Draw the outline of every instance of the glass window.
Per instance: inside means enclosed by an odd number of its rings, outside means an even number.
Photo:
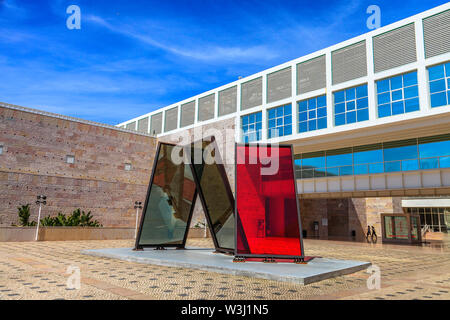
[[[412,139],[408,140],[398,141],[386,143],[384,145],[384,161],[386,161],[416,159],[418,158],[417,141],[416,139]]]
[[[326,99],[326,95],[321,95],[323,96],[316,97],[298,102],[298,116],[299,120],[298,125],[298,132],[304,132],[327,128],[327,120]]]
[[[428,70],[429,85],[430,95],[431,107],[438,107],[448,105],[450,102],[450,63],[446,63],[435,66],[429,67]]]
[[[419,150],[420,158],[428,158],[433,157],[446,156],[450,155],[450,135],[442,135],[442,136],[422,138],[419,138]]]
[[[385,235],[387,239],[395,239],[395,233],[393,221],[393,217],[389,216],[385,216],[384,219]]]
[[[262,138],[262,112],[257,112],[259,113],[255,113],[248,115],[246,115],[241,118],[241,124],[243,133],[242,136],[242,141],[245,143],[261,140]]]
[[[303,159],[298,161],[298,170],[301,171],[300,176],[309,178],[327,176],[375,174],[377,173],[422,170],[442,168],[450,168],[450,134],[442,135],[375,144],[359,146],[348,148],[303,154]]]
[[[325,166],[325,158],[324,156],[320,157],[314,157],[308,158],[308,155],[304,155],[304,157],[301,161],[302,167],[302,169],[311,168],[324,168]]]
[[[290,104],[274,108],[267,111],[268,119],[268,138],[279,137],[292,134],[292,121],[291,104]]]
[[[376,84],[377,92],[378,114],[379,118],[416,111],[420,110],[418,94],[417,72],[416,71],[377,81]]]
[[[375,163],[379,162],[383,162],[383,156],[382,145],[380,144],[373,144],[375,145],[371,145],[359,147],[355,147],[354,150],[354,163],[357,164]]]
[[[334,93],[334,120],[336,126],[358,122],[365,121],[369,119],[368,107],[368,97],[367,86],[365,83],[364,85],[335,92]]]
[[[348,149],[342,149],[342,151],[340,150],[335,150],[327,151],[326,161],[327,165],[327,167],[335,167],[339,166],[352,165],[353,161],[353,156],[351,152],[351,150],[350,149],[348,153]]]
[[[408,239],[409,230],[406,217],[395,216],[394,218],[395,238],[398,239]]]

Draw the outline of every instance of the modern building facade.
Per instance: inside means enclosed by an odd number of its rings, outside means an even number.
[[[297,183],[302,209],[302,224],[308,236],[362,239],[367,225],[374,225],[381,234],[380,213],[417,212],[421,214],[421,223],[430,225],[432,231],[446,232],[450,225],[450,3],[443,5],[343,42],[149,113],[117,125],[125,128],[155,135],[159,140],[177,142],[182,132],[192,134],[194,127],[210,127],[233,130],[235,142],[276,142],[294,144]],[[439,206],[431,205],[425,198],[439,198]],[[229,169],[229,176],[233,185],[233,171]],[[415,199],[414,206],[409,206],[411,199]]]

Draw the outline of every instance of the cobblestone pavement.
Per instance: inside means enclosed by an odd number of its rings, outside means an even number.
[[[148,265],[84,255],[80,254],[80,250],[99,248],[132,247],[133,243],[127,240],[113,241],[26,242],[22,243],[0,243],[0,299],[450,299],[450,246],[446,244],[435,247],[421,247],[386,245],[373,245],[358,243],[304,239],[306,255],[344,259],[369,261],[381,268],[381,290],[368,290],[367,285],[368,273],[362,271],[349,275],[326,280],[307,285],[302,285],[214,273],[198,270]],[[81,272],[81,289],[69,289],[66,284],[69,275],[65,272],[69,266],[77,266]],[[212,242],[207,239],[190,239],[187,246],[212,247]]]

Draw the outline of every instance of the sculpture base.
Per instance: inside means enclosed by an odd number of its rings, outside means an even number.
[[[214,254],[214,249],[190,248],[183,250],[168,249],[163,251],[159,251],[147,248],[143,251],[134,251],[130,248],[113,248],[107,249],[84,250],[80,253],[87,255],[116,259],[146,264],[194,269],[233,275],[296,283],[304,285],[330,278],[353,273],[368,268],[372,263],[366,262],[320,258],[316,258],[312,259],[306,264],[282,263],[284,262],[270,263],[264,263],[252,261],[246,261],[243,263],[233,263],[233,257],[221,254]]]

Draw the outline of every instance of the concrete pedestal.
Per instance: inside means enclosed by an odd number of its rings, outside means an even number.
[[[82,254],[116,259],[147,264],[155,265],[196,269],[219,273],[267,279],[271,280],[291,282],[301,284],[308,284],[326,279],[356,272],[365,269],[372,264],[367,262],[321,258],[315,258],[306,264],[280,263],[269,263],[255,262],[233,263],[233,256],[214,253],[212,249],[193,248],[189,248],[182,250],[169,249],[161,251],[148,248],[143,251],[134,251],[130,248],[114,248],[108,249],[83,250]]]

